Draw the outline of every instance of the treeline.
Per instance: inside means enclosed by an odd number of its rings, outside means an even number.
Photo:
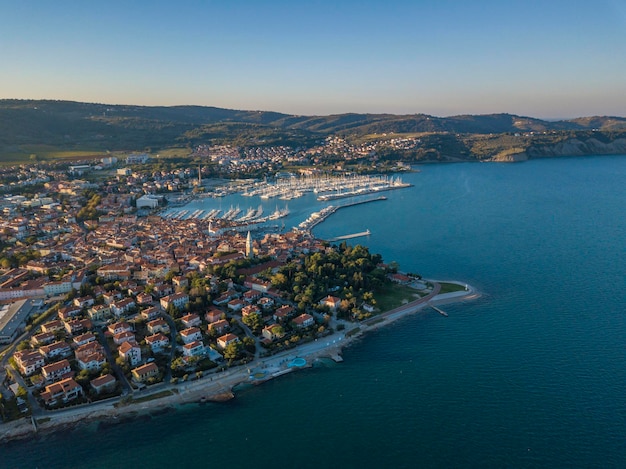
[[[383,261],[379,254],[371,254],[366,246],[357,245],[353,247],[349,246],[344,242],[335,248],[324,252],[319,252],[307,255],[303,259],[290,262],[271,277],[272,285],[282,291],[287,292],[289,299],[295,303],[301,311],[310,307],[321,309],[317,302],[330,293],[343,299],[339,316],[357,315],[361,313],[360,307],[364,301],[374,304],[374,292],[386,282],[386,271],[378,265]]]

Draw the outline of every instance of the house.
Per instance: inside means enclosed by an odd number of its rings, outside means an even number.
[[[109,306],[104,304],[94,305],[88,309],[88,314],[89,318],[93,321],[103,321],[107,319],[111,316],[111,311]]]
[[[112,290],[112,291],[104,293],[103,295],[103,299],[105,303],[105,304],[110,305],[116,301],[121,300],[123,297],[121,292],[116,290]]]
[[[147,330],[152,334],[159,332],[166,334],[169,334],[170,328],[167,322],[163,318],[159,318],[151,321],[147,323]]]
[[[183,348],[183,356],[192,357],[201,356],[205,354],[205,349],[204,344],[200,341],[194,341],[184,345]]]
[[[152,378],[156,378],[158,376],[159,372],[157,365],[153,362],[151,362],[133,369],[131,371],[132,376],[135,381],[140,382],[145,382]]]
[[[389,275],[389,278],[394,282],[400,284],[405,285],[411,282],[412,280],[409,276],[402,274],[398,273],[394,273]]]
[[[149,294],[144,292],[145,293],[139,293],[136,298],[137,304],[143,306],[152,304],[154,299],[153,299],[152,295]]]
[[[169,345],[169,338],[162,333],[156,333],[145,338],[146,344],[149,345],[153,353],[158,353],[162,351],[166,347]]]
[[[83,394],[82,387],[72,378],[67,378],[45,387],[45,391],[40,394],[46,406],[50,406],[67,403],[77,398]]]
[[[112,392],[115,388],[117,381],[111,374],[106,374],[90,381],[90,385],[96,394],[100,394]]]
[[[231,333],[229,333],[222,336],[217,339],[217,344],[218,348],[223,349],[225,349],[229,344],[240,341],[238,337]]]
[[[281,326],[277,324],[273,324],[267,326],[263,328],[262,332],[262,336],[267,339],[271,341],[280,338],[285,334]]]
[[[41,326],[42,332],[51,332],[53,333],[64,330],[64,323],[60,320],[54,320],[46,323],[45,323]]]
[[[222,334],[230,329],[230,325],[228,321],[224,319],[220,319],[220,320],[213,322],[208,325],[207,330],[210,333],[218,334]]]
[[[81,354],[81,358],[76,358],[76,363],[78,363],[78,367],[82,370],[97,371],[101,370],[103,366],[107,364],[107,358],[103,351],[101,352],[96,352],[89,354]],[[86,344],[87,346],[92,344]]]
[[[250,315],[255,314],[260,316],[261,312],[259,307],[255,305],[247,305],[242,308],[242,317],[246,317]]]
[[[151,321],[157,318],[161,312],[159,308],[155,306],[154,306],[147,308],[141,312],[141,317],[147,321]]]
[[[173,287],[170,285],[166,284],[162,284],[160,285],[156,285],[153,289],[153,290],[158,298],[161,298],[166,297],[174,293]]]
[[[125,342],[132,341],[136,341],[135,334],[132,332],[128,331],[124,331],[114,335],[113,338],[114,343],[119,346]]]
[[[139,345],[133,340],[123,342],[118,348],[118,352],[120,357],[129,362],[131,366],[135,366],[139,364],[142,358],[141,353],[141,349]]]
[[[74,346],[80,346],[85,344],[96,340],[96,339],[95,335],[91,332],[87,332],[85,333],[80,335],[73,338],[72,342],[73,342]]]
[[[136,305],[135,301],[131,298],[125,298],[115,302],[110,305],[111,312],[117,317],[119,317],[127,312],[131,309],[135,307]]]
[[[69,377],[73,377],[73,373],[69,362],[66,358],[62,360],[46,365],[42,367],[42,375],[46,383],[51,383]]]
[[[227,304],[228,309],[232,310],[233,311],[238,311],[242,309],[245,304],[246,303],[242,300],[237,298],[237,299],[230,300]]]
[[[161,298],[160,303],[161,307],[166,311],[170,305],[172,305],[179,309],[183,309],[189,302],[189,296],[185,293],[181,292]]]
[[[180,331],[180,335],[184,343],[184,344],[188,344],[192,342],[202,340],[202,335],[201,330],[197,327],[191,327]]]
[[[254,290],[251,290],[244,292],[243,297],[244,301],[251,303],[256,300],[260,299],[262,296],[261,292]]]
[[[273,299],[268,297],[263,297],[258,300],[257,305],[263,309],[265,311],[267,311],[273,307],[275,303]]]
[[[320,305],[329,307],[332,311],[336,311],[340,306],[341,302],[341,299],[337,297],[330,295],[328,295],[319,302]]]
[[[172,282],[175,286],[180,288],[187,287],[189,284],[187,277],[177,276],[172,278]]]
[[[59,318],[65,321],[70,320],[68,319],[74,318],[80,315],[82,311],[83,310],[79,307],[74,305],[69,305],[71,306],[64,307],[59,309],[58,314]]]
[[[35,335],[31,338],[31,343],[33,343],[33,345],[40,346],[49,344],[55,341],[56,337],[54,333],[50,332],[45,332]]]
[[[293,314],[294,310],[293,306],[288,305],[284,305],[275,310],[274,314],[273,315],[273,319],[278,322],[284,322],[287,318]]]
[[[308,327],[314,325],[314,317],[306,313],[304,313],[293,319],[292,323],[295,327],[300,329]]]
[[[44,366],[45,362],[44,356],[38,351],[26,350],[15,352],[13,356],[17,365],[18,365],[19,370],[23,375],[27,376],[31,375]]]
[[[107,363],[106,358],[103,349],[99,349],[94,347],[93,349],[86,349],[82,352],[80,354],[76,353],[77,357],[77,364],[81,370],[97,371],[101,370],[103,366]],[[96,343],[90,343],[83,346],[84,347],[88,347],[93,344],[100,345]]]
[[[118,334],[122,332],[128,332],[132,331],[132,326],[131,328],[130,324],[125,321],[120,321],[113,324],[108,325],[107,329],[108,329],[109,334],[114,335]]]
[[[71,349],[70,345],[63,341],[57,341],[52,344],[40,347],[40,351],[48,361],[54,358],[67,356],[71,354]]]
[[[209,323],[212,323],[221,319],[225,314],[224,312],[216,308],[211,308],[210,310],[206,312],[205,316],[205,320]]]
[[[190,327],[199,326],[201,325],[201,321],[200,317],[196,314],[190,313],[180,318],[184,326],[188,328]]]
[[[247,277],[244,282],[244,286],[252,290],[263,293],[267,293],[271,286],[271,282],[265,281],[257,278],[251,277]]]
[[[64,325],[65,329],[68,333],[72,335],[79,334],[91,329],[92,325],[90,319],[83,319],[81,320],[75,320],[67,322]]]
[[[86,297],[74,298],[73,303],[76,306],[80,308],[86,308],[94,305],[95,301],[93,297],[89,296],[84,296]]]

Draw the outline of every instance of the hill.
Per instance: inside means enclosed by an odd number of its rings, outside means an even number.
[[[190,147],[199,143],[230,143],[241,146],[265,145],[309,146],[329,135],[360,137],[370,135],[420,133],[447,133],[455,135],[482,135],[533,132],[571,132],[582,131],[621,132],[626,130],[626,118],[595,116],[569,120],[551,121],[509,114],[467,115],[440,117],[426,115],[358,114],[354,113],[324,116],[298,116],[266,111],[234,110],[201,106],[149,106],[115,105],[47,100],[0,100],[0,155],[5,159],[40,151],[79,151],[86,152],[156,150],[173,146]],[[461,146],[469,147],[465,140]]]

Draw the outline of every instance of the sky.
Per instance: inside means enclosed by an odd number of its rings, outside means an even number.
[[[205,105],[232,109],[263,110],[306,115],[324,115],[351,112],[408,114],[421,113],[442,116],[504,112],[542,118],[568,118],[596,115],[626,115],[626,0],[497,0],[389,0],[383,1],[355,0],[265,0],[92,1],[0,0],[0,98],[54,99],[117,104],[158,105]]]

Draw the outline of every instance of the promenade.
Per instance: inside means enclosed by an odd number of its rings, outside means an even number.
[[[439,304],[472,299],[481,295],[469,285],[467,290],[439,295],[441,284],[432,281],[433,290],[425,296],[359,323],[344,323],[345,329],[330,335],[268,357],[260,358],[248,364],[218,372],[208,373],[200,379],[177,384],[165,383],[156,384],[144,390],[133,392],[133,398],[142,401],[125,403],[123,396],[104,401],[57,410],[40,412],[37,416],[37,431],[46,432],[59,427],[73,427],[82,421],[111,420],[148,413],[168,407],[205,400],[222,400],[232,397],[233,387],[243,383],[255,384],[298,369],[298,367],[289,367],[289,362],[297,357],[306,359],[308,367],[318,358],[327,357],[338,360],[343,348],[368,331],[377,329],[408,315],[420,310],[431,302]],[[35,429],[31,419],[6,423],[0,429],[0,442],[27,437],[35,433]],[[261,372],[265,375],[264,379],[255,381],[250,377],[257,372]],[[155,396],[169,390],[170,395]],[[154,395],[155,399],[148,399]]]

